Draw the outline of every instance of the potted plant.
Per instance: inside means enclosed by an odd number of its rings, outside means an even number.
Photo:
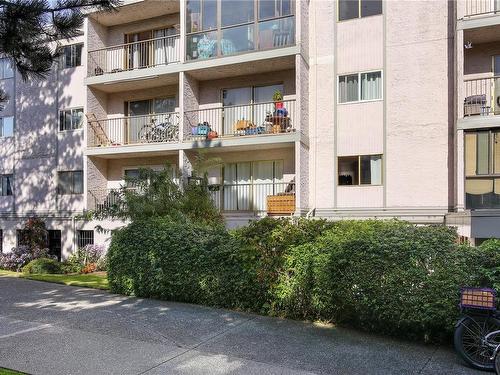
[[[282,109],[284,105],[283,102],[283,95],[280,90],[276,90],[273,95],[273,98],[275,109]]]

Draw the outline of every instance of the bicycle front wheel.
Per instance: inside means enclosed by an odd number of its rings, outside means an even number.
[[[485,336],[491,332],[500,329],[500,321],[493,317],[470,317],[463,321],[455,330],[454,339],[455,348],[460,357],[472,367],[481,370],[494,371],[494,361],[490,358],[493,354],[493,348],[486,343]]]

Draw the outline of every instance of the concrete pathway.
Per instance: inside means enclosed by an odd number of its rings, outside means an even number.
[[[123,297],[100,291],[0,276],[0,367],[6,367],[33,374],[53,375],[64,374],[190,374],[287,374],[294,375],[317,374],[454,374],[485,374],[468,369],[460,362],[449,348],[422,346],[350,330],[259,316],[186,304]]]

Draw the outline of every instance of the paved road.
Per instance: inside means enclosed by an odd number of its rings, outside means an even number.
[[[464,367],[450,349],[416,345],[350,330],[258,316],[185,304],[129,298],[100,291],[6,277],[0,277],[0,367],[11,368],[33,374],[53,375],[64,374],[190,374],[286,374],[295,375],[318,374],[483,374]]]

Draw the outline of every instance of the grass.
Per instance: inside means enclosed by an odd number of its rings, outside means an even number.
[[[25,374],[17,371],[11,370],[4,368],[0,368],[0,375],[20,375]]]
[[[106,290],[109,289],[106,273],[102,272],[87,274],[24,274],[10,271],[0,270],[0,276],[18,277],[33,280],[56,283],[60,284]],[[3,375],[1,371],[0,375]]]

